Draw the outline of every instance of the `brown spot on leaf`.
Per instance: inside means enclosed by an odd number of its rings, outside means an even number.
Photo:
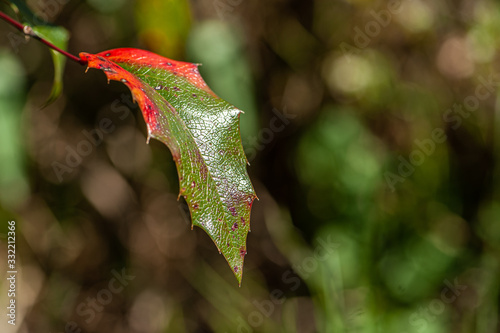
[[[238,228],[238,224],[236,222],[232,225],[231,230],[233,231],[237,229]]]
[[[236,208],[234,207],[230,207],[229,210],[233,216],[237,216]]]

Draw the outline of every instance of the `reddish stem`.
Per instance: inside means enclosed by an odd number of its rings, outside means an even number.
[[[2,12],[0,12],[0,18],[4,20],[19,30],[24,34],[37,40],[38,40],[46,45],[50,48],[62,54],[68,58],[82,65],[87,65],[87,61],[83,60],[59,48],[53,44],[41,37],[35,34],[34,30],[30,26],[21,24],[8,16]]]

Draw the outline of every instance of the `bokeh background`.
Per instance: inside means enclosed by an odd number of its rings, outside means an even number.
[[[70,31],[69,52],[97,52],[118,47],[144,48],[174,59],[202,63],[201,74],[216,93],[246,112],[241,118],[241,139],[251,164],[248,169],[260,200],[254,203],[242,287],[238,287],[236,279],[208,236],[198,229],[191,230],[187,206],[177,199],[178,183],[174,164],[167,148],[156,140],[147,145],[144,120],[125,87],[117,82],[106,83],[104,73],[69,62],[65,66],[63,95],[53,104],[41,109],[51,90],[53,68],[50,54],[44,45],[26,39],[5,23],[0,21],[0,240],[2,332],[408,332],[500,332],[500,168],[499,164],[500,4],[492,0],[431,1],[297,0],[139,0],[43,0],[26,2],[41,17]],[[7,325],[6,237],[8,220],[17,221],[17,326]],[[96,140],[100,122],[110,118],[114,129]],[[78,158],[72,155],[84,141],[90,142],[90,150]],[[0,10],[14,15],[7,5],[2,3]]]

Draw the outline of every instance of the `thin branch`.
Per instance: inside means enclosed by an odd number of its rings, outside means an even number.
[[[87,65],[87,61],[83,60],[59,48],[45,39],[37,35],[30,26],[21,24],[8,16],[4,13],[0,11],[0,18],[4,20],[13,26],[27,36],[31,37],[38,40],[46,45],[50,48],[62,54],[68,58],[82,65]]]

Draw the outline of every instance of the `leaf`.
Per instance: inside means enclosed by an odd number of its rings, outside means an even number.
[[[42,20],[35,15],[23,0],[7,0],[7,2],[11,3],[11,5],[13,9],[16,13],[21,13],[25,21],[27,21],[30,25],[34,25],[39,24]]]
[[[104,72],[109,80],[121,81],[130,89],[135,100],[141,108],[148,130],[148,140],[152,137],[166,144],[170,150],[177,167],[180,187],[179,196],[183,196],[187,201],[192,219],[192,224],[201,228],[207,232],[227,261],[240,284],[246,247],[246,238],[250,228],[250,213],[252,204],[256,196],[246,170],[247,161],[241,143],[239,128],[239,117],[242,111],[215,95],[201,77],[196,64],[172,60],[144,50],[126,48],[105,51],[98,54],[80,53],[80,58],[88,62],[88,67],[100,69]]]
[[[26,172],[25,143],[25,134],[23,131],[23,109],[26,97],[24,92],[25,84],[25,74],[22,63],[15,57],[9,53],[0,50],[0,95],[0,141],[10,143],[0,145],[0,191],[0,204],[3,209],[15,209],[28,199],[30,193],[29,182]]]
[[[44,106],[48,105],[55,101],[61,94],[63,85],[62,78],[64,66],[66,62],[66,57],[60,53],[50,49],[51,54],[54,66],[54,79],[51,92]],[[35,26],[33,29],[36,34],[52,43],[61,49],[66,50],[69,37],[69,33],[65,28],[56,26]]]

